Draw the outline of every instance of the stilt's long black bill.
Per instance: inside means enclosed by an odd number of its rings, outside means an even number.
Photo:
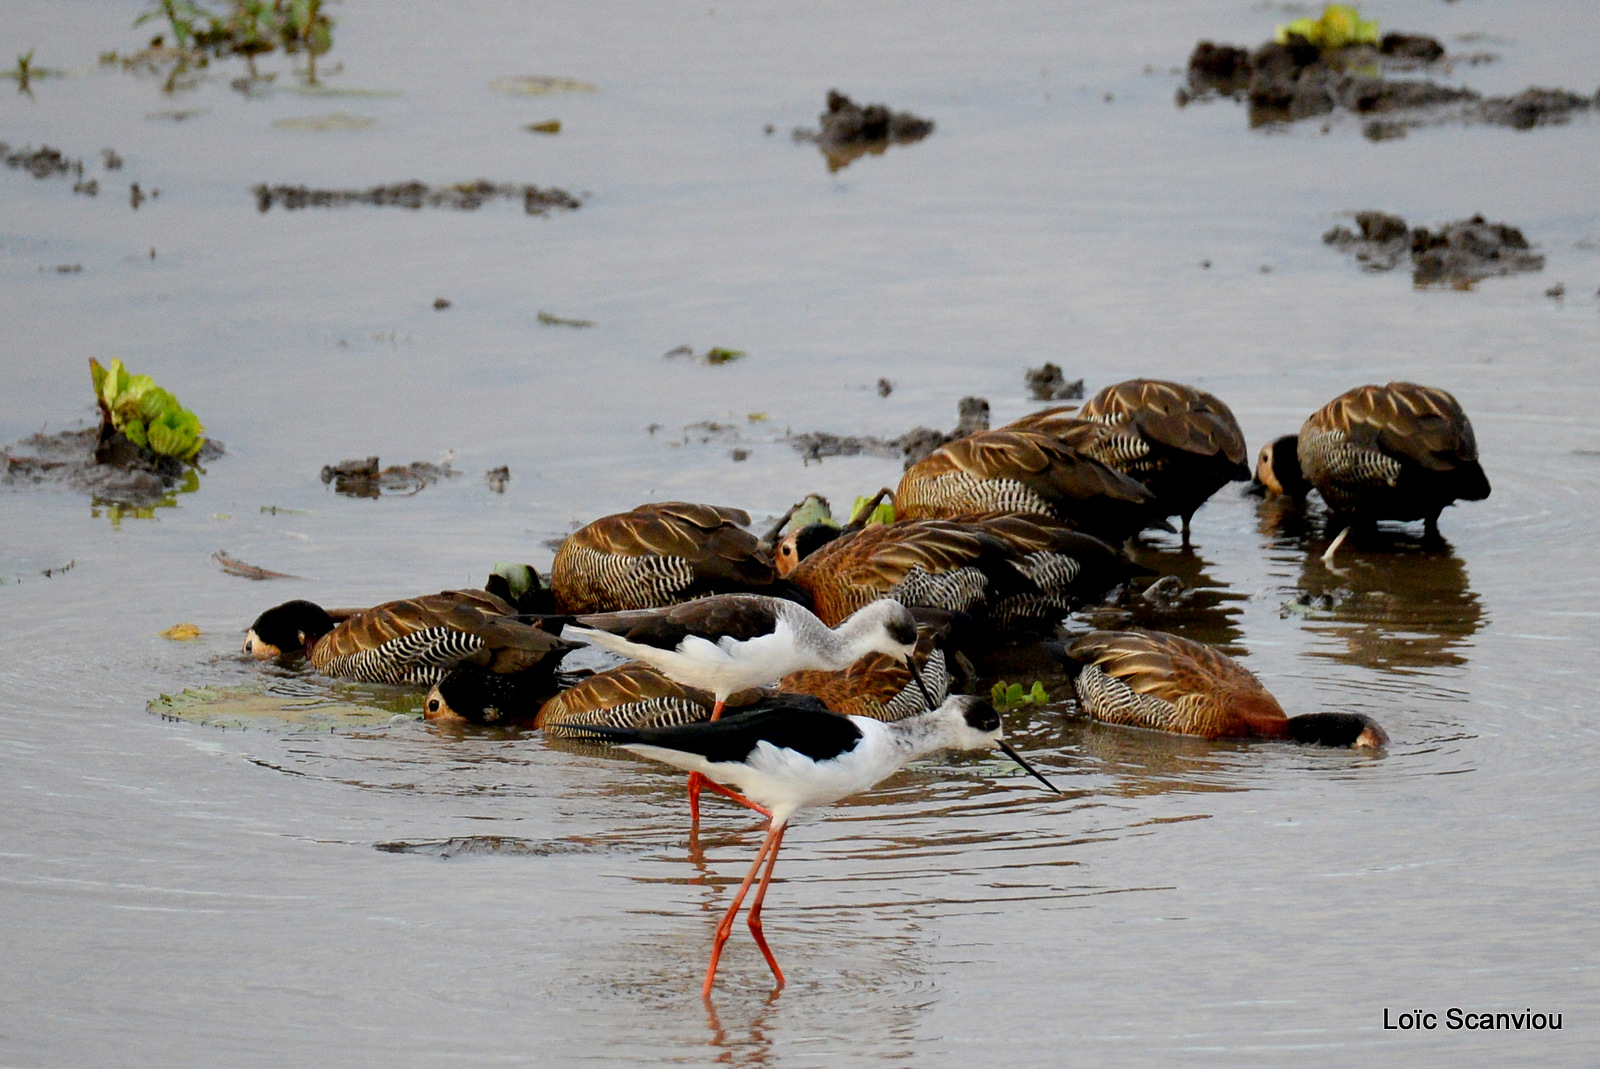
[[[906,659],[906,664],[924,699],[928,710],[936,709],[938,705],[933,698],[915,662],[914,655],[909,655]]]
[[[1031,775],[1056,794],[1062,793],[1007,743],[1003,740],[997,740],[997,746],[1006,754],[1014,760]]]

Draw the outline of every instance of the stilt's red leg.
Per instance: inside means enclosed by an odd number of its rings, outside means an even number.
[[[730,935],[734,920],[746,894],[754,881],[763,861],[774,847],[777,839],[781,838],[782,828],[770,829],[751,867],[717,929],[713,949],[702,989],[703,997],[709,997],[713,984],[723,947]]]
[[[770,810],[750,800],[744,796],[723,785],[702,777],[703,781],[703,786],[727,797],[767,817],[771,816]]]
[[[699,817],[699,801],[701,792],[706,782],[704,775],[693,771],[688,778],[688,794],[691,812],[691,825],[697,825]],[[719,719],[724,709],[725,704],[724,700],[717,700],[713,708],[710,720],[715,721]],[[758,808],[740,797],[735,795],[741,802],[754,808]]]
[[[764,898],[771,880],[786,825],[777,830],[777,837],[768,856],[767,867],[759,885],[748,914],[747,922],[755,941],[765,957],[776,979],[778,988],[782,988],[785,983],[783,974],[765,939],[760,916]]]

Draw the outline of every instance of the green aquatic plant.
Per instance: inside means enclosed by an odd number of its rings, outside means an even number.
[[[287,53],[305,52],[308,58],[307,80],[316,85],[316,58],[331,49],[334,22],[323,10],[325,0],[231,0],[221,12],[208,9],[194,0],[152,0],[150,9],[136,18],[134,26],[165,20],[180,61],[187,56],[243,56],[255,75],[255,57],[281,48]],[[131,69],[138,67],[140,56],[123,58],[108,52],[101,61],[122,62]],[[161,40],[152,41],[152,52],[161,49]]]
[[[991,704],[1002,713],[1029,706],[1044,706],[1048,701],[1048,695],[1041,682],[1036,680],[1030,689],[1024,689],[1022,685],[1017,683],[1007,684],[1003,681],[998,682],[991,688]]]
[[[895,520],[895,509],[893,503],[876,498],[858,495],[852,506],[850,523],[857,523],[863,510],[872,505],[872,511],[863,522],[863,526],[875,524],[892,524]]]
[[[734,362],[747,355],[746,351],[719,347],[711,347],[704,356],[705,362],[712,365],[719,365]]]
[[[205,441],[203,427],[194,413],[181,405],[173,394],[157,385],[149,375],[130,375],[119,359],[113,359],[107,368],[91,357],[91,375],[103,423],[122,433],[137,446],[184,461],[193,461]]]
[[[26,53],[17,57],[17,65],[15,71],[7,73],[17,80],[19,92],[30,92],[30,80],[33,74],[33,59],[35,52],[33,48]]]
[[[1356,6],[1342,4],[1328,4],[1319,19],[1299,18],[1276,28],[1275,39],[1279,44],[1287,44],[1291,35],[1301,36],[1321,50],[1334,50],[1358,44],[1375,44],[1379,42],[1378,21],[1374,19],[1362,19]]]

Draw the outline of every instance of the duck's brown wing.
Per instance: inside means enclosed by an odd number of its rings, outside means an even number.
[[[595,520],[565,540],[552,567],[551,587],[562,608],[573,613],[656,607],[704,594],[766,586],[777,577],[770,554],[751,533],[741,527],[751,519],[743,510],[682,502],[662,502]]]
[[[985,572],[997,566],[1005,548],[972,525],[940,520],[910,520],[888,525],[872,525],[829,543],[799,563],[790,579],[811,592],[819,618],[834,627],[853,612],[878,598],[903,594],[907,604],[929,603],[932,607],[964,611],[985,592]]]
[[[709,719],[714,703],[713,695],[674,682],[652,667],[634,661],[616,668],[590,676],[545,702],[536,716],[534,727],[549,731],[555,737],[591,737],[581,729],[587,724],[617,727],[660,727]]]
[[[1050,437],[1033,432],[1000,430],[980,433],[949,443],[906,471],[896,494],[896,508],[908,501],[908,517],[954,517],[998,510],[1051,515],[1085,529],[1115,531],[1118,538],[1138,529],[1154,495],[1140,483]]]
[[[1444,472],[1478,460],[1478,450],[1471,424],[1455,397],[1443,390],[1406,382],[1392,382],[1384,386],[1369,385],[1354,389],[1331,401],[1306,422],[1317,430],[1342,432],[1358,447],[1376,448],[1398,460],[1409,460],[1431,471]]]
[[[523,671],[549,660],[551,667],[571,645],[530,624],[515,620],[515,609],[501,599],[483,590],[458,590],[382,604],[352,615],[314,645],[309,656],[313,666],[328,674],[344,675],[369,681],[419,684],[437,682],[447,670],[461,664],[474,664],[499,672]]]
[[[1079,416],[1087,420],[1131,423],[1149,442],[1205,457],[1222,457],[1245,472],[1238,477],[1249,478],[1246,466],[1248,451],[1241,428],[1228,406],[1212,394],[1184,384],[1148,379],[1136,379],[1104,388],[1081,409]]]
[[[1078,414],[1078,405],[1053,406],[1029,414],[1000,428],[1006,430],[1023,430],[1055,437],[1062,431],[1084,421]]]
[[[1076,640],[1067,648],[1067,656],[1087,667],[1077,687],[1086,711],[1101,720],[1215,738],[1250,736],[1282,737],[1288,720],[1275,699],[1246,668],[1214,649],[1171,634],[1138,630],[1089,632]]]

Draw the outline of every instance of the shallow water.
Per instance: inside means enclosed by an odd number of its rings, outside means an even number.
[[[0,82],[0,139],[84,157],[101,195],[0,169],[1,443],[88,420],[87,357],[119,357],[176,391],[229,449],[191,492],[141,518],[53,490],[0,492],[0,959],[0,1063],[22,1065],[577,1063],[881,1064],[1583,1064],[1597,1043],[1596,806],[1596,505],[1599,501],[1600,214],[1593,197],[1600,117],[1530,132],[1446,126],[1372,144],[1352,118],[1253,132],[1236,104],[1172,105],[1176,74],[1198,37],[1254,44],[1285,16],[1275,4],[746,6],[337,4],[332,85],[397,95],[304,97],[286,73],[258,100],[228,90],[231,67],[187,94],[94,66],[99,51],[138,46],[128,3],[15,1],[0,8],[0,41],[72,76],[37,83],[31,100]],[[1224,643],[1294,712],[1344,708],[1376,717],[1394,738],[1383,756],[1173,739],[1082,724],[1056,707],[1008,727],[1067,794],[1055,800],[995,759],[931,760],[791,831],[765,917],[790,983],[779,997],[740,925],[709,1011],[697,994],[712,929],[761,836],[758,824],[718,804],[691,847],[677,775],[516,733],[444,733],[407,718],[347,732],[227,731],[146,713],[158,694],[254,680],[235,651],[259,609],[294,596],[350,605],[480,581],[496,559],[549,564],[547,541],[602,513],[667,496],[736,504],[768,517],[810,489],[847,501],[898,477],[896,462],[858,457],[802,466],[785,429],[888,434],[952,421],[959,396],[987,396],[999,423],[1029,410],[1021,372],[1048,359],[1095,388],[1136,373],[1195,382],[1231,403],[1254,447],[1356,383],[1409,378],[1450,388],[1472,415],[1495,494],[1445,514],[1446,552],[1374,543],[1322,565],[1323,532],[1228,488],[1196,517],[1193,555],[1161,537],[1141,559],[1191,585],[1187,601],[1095,613]],[[1596,8],[1580,2],[1442,5],[1414,0],[1376,10],[1383,23],[1502,57],[1456,76],[1483,91],[1595,86]],[[1548,257],[1545,271],[1451,291],[1413,289],[1404,274],[1365,274],[1318,239],[1344,212],[1368,207],[1433,224],[1476,212],[1520,226]],[[256,211],[256,182],[346,186],[479,179],[568,188],[585,206],[540,219],[502,203],[477,210]],[[935,118],[935,135],[830,174],[815,147],[791,142],[831,86]],[[349,457],[437,461],[450,449],[462,474],[409,496],[344,499],[319,482],[320,466]],[[1385,1032],[1383,1011],[1450,1008],[1563,1012],[1560,1033]],[[533,73],[582,78],[597,91],[514,97],[489,82]],[[216,549],[306,579],[248,583],[208,559]],[[718,368],[660,356],[678,344],[750,351]],[[362,129],[317,131],[273,124],[341,113],[376,120]],[[990,673],[1055,679],[1037,660],[1013,654]],[[157,637],[180,620],[202,627],[195,643]],[[538,312],[596,321],[591,329],[540,325]],[[513,477],[496,496],[481,473],[503,463]],[[103,146],[125,157],[121,172],[98,169]],[[129,182],[161,196],[130,209]],[[520,129],[559,117],[557,137]]]

